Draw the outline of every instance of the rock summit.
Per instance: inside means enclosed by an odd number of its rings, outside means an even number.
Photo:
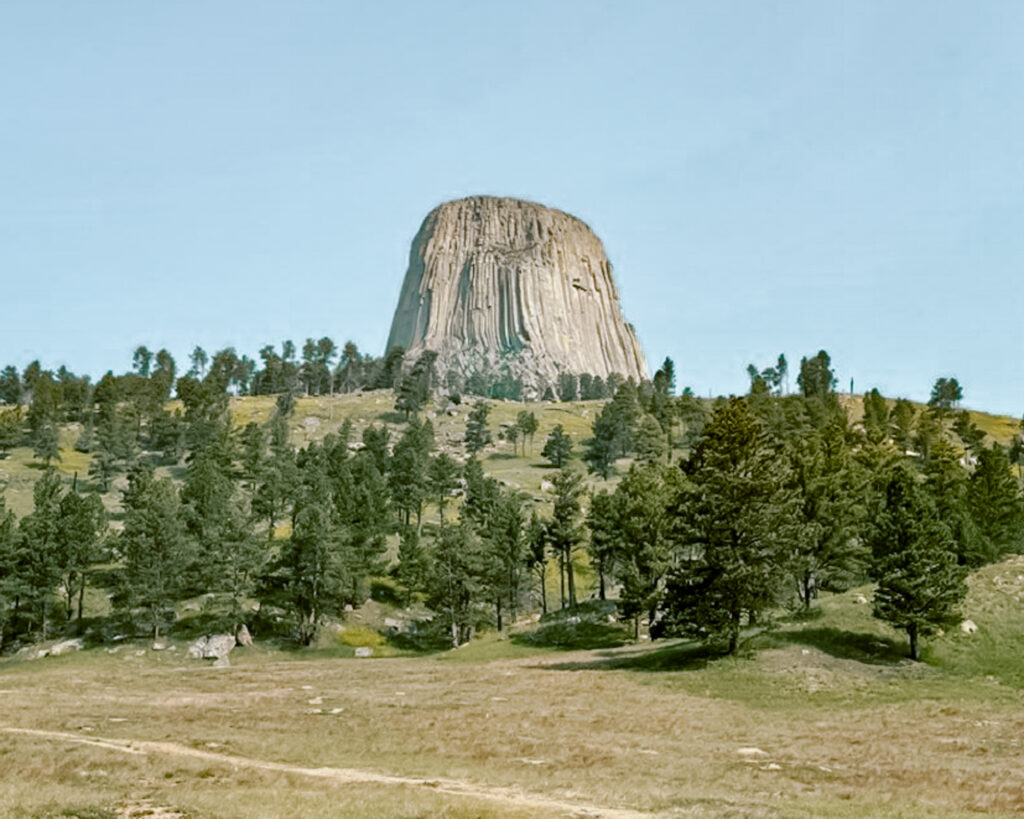
[[[436,368],[442,379],[466,379],[476,372],[517,379],[528,396],[554,385],[561,373],[607,377],[613,373],[639,380],[647,377],[644,357],[633,329],[623,318],[610,264],[600,240],[584,222],[564,212],[517,199],[479,196],[443,203],[427,215],[412,243],[408,267],[388,340],[388,349],[401,346],[408,362],[428,350],[438,353]]]

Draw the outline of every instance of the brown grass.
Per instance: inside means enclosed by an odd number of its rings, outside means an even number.
[[[975,685],[899,665],[855,670],[816,649],[782,648],[754,660],[694,661],[671,647],[592,652],[550,653],[510,660],[451,662],[459,653],[434,658],[308,661],[261,649],[234,652],[232,669],[217,671],[178,659],[179,651],[136,655],[132,648],[6,666],[2,681],[3,720],[9,726],[114,738],[176,742],[204,751],[301,766],[351,768],[419,778],[445,777],[492,788],[511,787],[564,800],[667,814],[718,816],[949,816],[1024,810],[1024,717],[1020,693],[997,684]],[[116,752],[0,733],[0,804],[27,805],[28,815],[49,805],[110,805],[126,799],[150,799],[196,816],[357,815],[372,803],[372,815],[549,815],[535,807],[526,809],[393,786],[337,785],[305,781],[281,772],[231,771],[231,766],[171,757],[129,756]],[[765,752],[749,758],[738,751],[749,746]]]

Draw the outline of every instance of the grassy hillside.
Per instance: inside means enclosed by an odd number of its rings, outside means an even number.
[[[540,455],[544,442],[555,425],[561,424],[574,443],[576,458],[580,453],[582,441],[590,436],[593,418],[603,405],[603,401],[533,402],[492,401],[490,427],[495,433],[495,443],[483,453],[483,465],[487,473],[543,501],[545,497],[540,485],[549,477],[550,467]],[[394,394],[388,390],[332,396],[298,398],[291,422],[291,443],[300,447],[336,431],[347,418],[352,421],[357,441],[366,426],[384,424],[397,432],[405,424],[402,415],[394,411]],[[42,469],[29,448],[15,448],[0,464],[0,486],[6,486],[7,505],[21,516],[31,511],[33,486]],[[460,452],[471,403],[468,399],[453,414],[441,413],[428,406],[423,415],[434,424],[439,449]],[[80,430],[74,424],[63,429],[60,436],[61,460],[55,464],[58,470],[69,478],[76,473],[88,485],[87,473],[91,456],[73,450]],[[235,428],[240,428],[251,422],[263,424],[271,417],[275,403],[274,396],[231,398],[230,411]],[[518,413],[524,409],[535,413],[540,424],[532,445],[514,455],[512,445],[500,439],[496,433],[505,425],[513,424]],[[1019,432],[1019,419],[971,411],[971,418],[990,440],[1006,444]],[[840,396],[852,422],[858,422],[863,411],[860,396]],[[113,512],[119,508],[119,482],[104,500]],[[164,467],[162,472],[181,476],[181,469]],[[591,476],[588,480],[593,485],[603,485],[602,481]],[[180,408],[180,403],[171,401],[171,409]]]

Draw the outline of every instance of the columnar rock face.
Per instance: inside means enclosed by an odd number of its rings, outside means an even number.
[[[409,265],[391,329],[387,349],[402,345],[411,359],[425,350],[437,351],[440,372],[506,371],[521,381],[528,393],[554,383],[559,373],[590,374],[604,378],[613,373],[639,380],[647,377],[645,361],[634,332],[621,313],[616,289],[602,243],[584,223],[566,213],[529,202],[509,198],[474,197],[442,204],[427,215],[412,244]]]

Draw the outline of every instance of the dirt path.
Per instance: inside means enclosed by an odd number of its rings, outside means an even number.
[[[71,733],[21,728],[5,727],[0,730],[6,733],[37,737],[41,739],[88,745],[130,754],[156,754],[192,758],[234,767],[278,772],[327,780],[340,784],[365,783],[426,788],[436,792],[487,800],[507,807],[525,809],[541,809],[564,813],[578,817],[599,817],[610,819],[649,819],[651,814],[625,809],[610,808],[523,791],[517,788],[481,785],[461,780],[440,778],[422,779],[384,774],[360,769],[327,767],[311,768],[206,751],[171,742],[94,737]]]

